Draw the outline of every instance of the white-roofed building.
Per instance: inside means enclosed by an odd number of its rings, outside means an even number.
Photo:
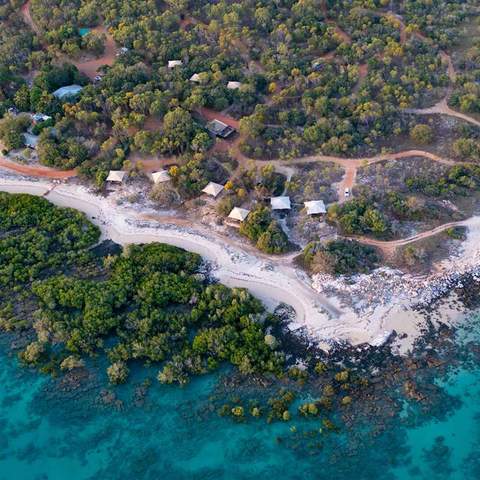
[[[106,180],[108,182],[122,183],[126,175],[126,171],[119,171],[111,170]]]
[[[152,179],[155,184],[163,183],[171,180],[171,178],[167,170],[163,170],[156,172],[152,173]]]
[[[83,89],[83,87],[79,85],[73,85],[65,86],[60,88],[53,92],[53,96],[61,100],[72,98],[76,97]]]
[[[53,117],[40,113],[35,113],[31,115],[31,117],[34,123],[38,123],[46,121],[51,119]]]
[[[315,201],[310,201],[304,202],[305,207],[308,215],[326,214],[326,208],[325,204],[323,200],[317,200]]]
[[[178,66],[182,66],[183,64],[184,63],[180,60],[169,60],[168,63],[168,68],[170,69],[174,68]]]
[[[224,188],[224,186],[214,182],[209,182],[209,183],[202,191],[202,192],[214,197],[215,198],[221,193]]]
[[[291,204],[290,197],[286,196],[280,196],[276,197],[272,197],[271,200],[271,206],[273,210],[287,210],[291,209]]]
[[[245,221],[249,214],[250,214],[250,210],[245,209],[237,207],[234,207],[228,216],[228,218],[241,222]]]
[[[229,81],[227,84],[227,89],[234,90],[239,89],[242,85],[242,83],[237,81]]]
[[[195,73],[190,77],[190,81],[192,82],[199,83],[201,82],[201,79],[200,74],[196,73]]]

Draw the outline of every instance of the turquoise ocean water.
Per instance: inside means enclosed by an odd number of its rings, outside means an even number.
[[[354,451],[343,448],[351,441],[345,433],[329,434],[322,449],[311,450],[291,432],[291,426],[299,422],[266,424],[265,420],[250,419],[246,424],[237,424],[230,419],[220,417],[209,409],[209,397],[219,378],[213,375],[195,380],[185,388],[161,386],[154,381],[143,402],[139,389],[145,376],[153,377],[154,372],[143,369],[133,372],[131,383],[114,391],[116,397],[100,403],[98,397],[106,398],[104,378],[100,372],[84,385],[82,392],[73,393],[61,382],[20,367],[15,357],[7,354],[8,341],[4,340],[0,356],[0,480],[173,479],[246,479],[275,478],[288,480],[299,479],[476,479],[480,477],[480,361],[458,359],[448,370],[448,374],[434,380],[441,393],[437,411],[410,410],[406,402],[405,410],[395,415],[387,429],[377,436],[363,438],[360,430]],[[456,341],[461,345],[480,337],[480,329],[476,328],[467,335],[459,333]]]

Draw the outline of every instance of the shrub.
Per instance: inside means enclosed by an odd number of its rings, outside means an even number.
[[[125,383],[128,377],[129,371],[127,365],[123,362],[116,362],[107,368],[107,373],[109,380],[112,384],[118,384]]]
[[[410,136],[413,141],[422,145],[430,144],[433,140],[433,132],[430,126],[423,124],[416,124],[410,131]]]

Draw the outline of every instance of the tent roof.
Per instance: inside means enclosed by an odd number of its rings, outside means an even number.
[[[190,78],[190,81],[195,82],[200,82],[201,78],[200,80],[200,75],[198,73],[194,73]]]
[[[230,213],[228,217],[229,218],[243,222],[248,216],[250,212],[250,210],[245,209],[237,207],[234,207]]]
[[[227,89],[239,89],[241,87],[242,83],[237,81],[229,81],[227,84]]]
[[[172,68],[174,67],[183,65],[183,62],[180,60],[169,60],[168,63],[168,68]]]
[[[326,209],[325,204],[323,200],[316,200],[314,201],[310,201],[304,202],[305,207],[307,210],[307,214],[309,215],[320,214],[324,214],[326,213]]]
[[[214,182],[209,182],[209,184],[201,191],[203,192],[214,197],[217,197],[224,188],[224,186]]]
[[[51,116],[46,115],[42,113],[35,113],[31,115],[31,117],[32,119],[37,122],[38,121],[46,121],[52,118]]]
[[[83,88],[83,87],[79,85],[73,84],[74,85],[65,86],[60,88],[53,92],[53,96],[57,98],[62,99],[68,97],[72,97],[78,94]]]
[[[152,179],[155,184],[170,181],[171,179],[169,174],[166,170],[162,170],[157,172],[152,173]]]
[[[271,206],[273,210],[279,210],[290,209],[291,207],[290,197],[286,196],[281,196],[277,197],[272,197],[271,200]]]
[[[113,182],[123,182],[124,176],[125,178],[126,172],[124,171],[117,171],[111,170],[106,180],[106,181]]]

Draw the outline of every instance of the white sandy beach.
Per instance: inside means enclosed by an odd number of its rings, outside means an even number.
[[[408,295],[395,294],[385,303],[380,303],[361,312],[350,305],[343,305],[338,298],[321,293],[324,287],[317,278],[312,287],[308,278],[305,274],[284,261],[277,261],[253,254],[251,248],[243,248],[237,244],[228,243],[224,238],[201,225],[184,226],[171,224],[166,216],[164,221],[145,221],[139,212],[131,207],[118,205],[112,197],[101,197],[90,192],[84,186],[64,184],[54,184],[46,180],[34,181],[8,176],[0,178],[0,190],[12,193],[26,193],[44,196],[55,205],[74,208],[83,212],[101,228],[103,239],[111,239],[119,244],[161,242],[177,246],[202,255],[212,266],[212,274],[221,282],[228,286],[246,288],[263,301],[268,308],[272,309],[283,302],[292,306],[296,312],[296,317],[291,323],[291,329],[304,328],[311,337],[326,347],[333,342],[347,341],[355,345],[362,343],[381,344],[393,329],[400,334],[406,333],[408,337],[399,342],[400,351],[406,351],[420,332],[422,317],[408,309]],[[480,226],[480,221],[476,221],[474,230],[475,235],[469,234],[462,255],[456,262],[463,265],[472,264],[465,259],[478,259],[480,247],[477,242]],[[450,270],[446,264],[443,269]]]

